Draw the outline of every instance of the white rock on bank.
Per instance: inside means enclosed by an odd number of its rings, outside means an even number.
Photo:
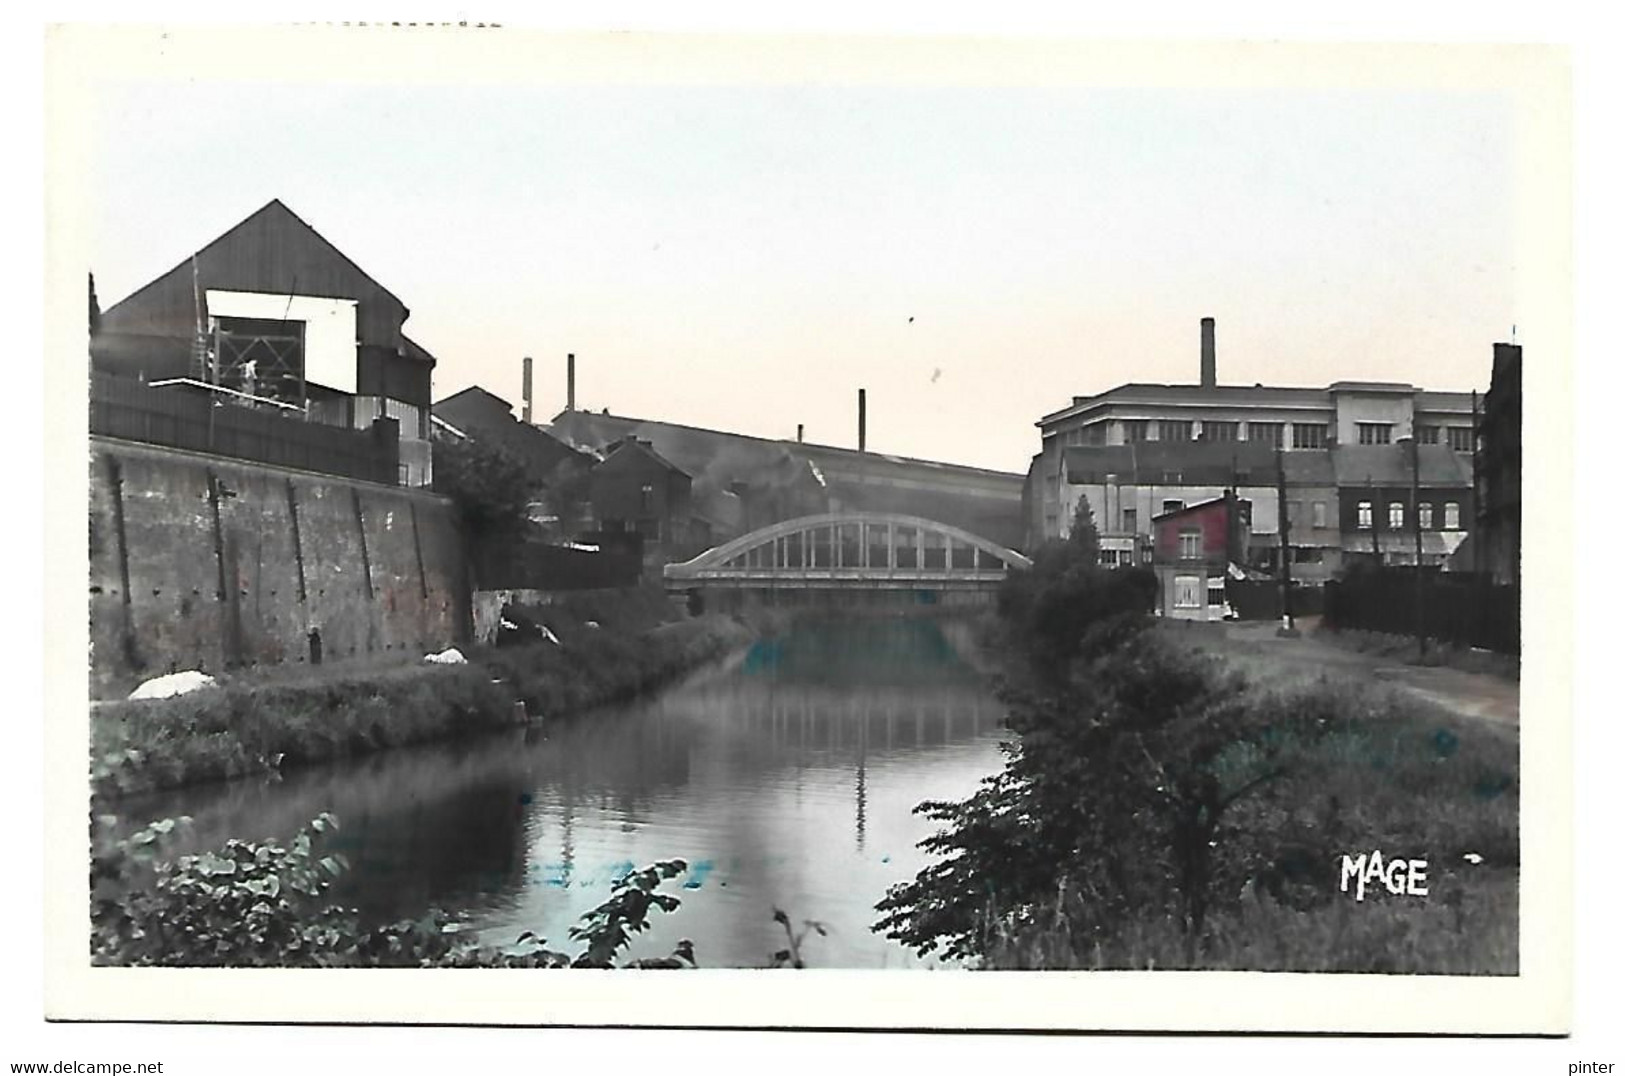
[[[541,634],[544,639],[557,646],[562,645],[557,637],[547,626],[543,625],[540,629]]]
[[[192,670],[169,674],[147,680],[137,687],[128,697],[133,700],[144,699],[161,699],[185,694],[201,689],[215,686],[214,678],[199,671]]]
[[[449,648],[439,653],[425,655],[423,661],[441,664],[467,664],[466,658],[455,648]]]

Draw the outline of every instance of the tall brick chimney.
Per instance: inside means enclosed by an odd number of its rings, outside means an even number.
[[[522,370],[523,420],[526,424],[531,424],[533,415],[533,359],[527,355],[523,360]]]
[[[866,390],[861,388],[858,391],[858,452],[866,452]]]
[[[570,352],[567,356],[567,396],[566,411],[572,411],[576,409],[575,376],[575,356]]]
[[[1215,318],[1205,316],[1201,321],[1201,388],[1216,388],[1216,363]]]

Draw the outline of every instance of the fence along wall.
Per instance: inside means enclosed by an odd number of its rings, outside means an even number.
[[[241,666],[310,662],[315,638],[324,661],[395,651],[422,653],[464,641],[469,618],[463,551],[449,502],[427,494],[92,436],[90,457],[90,595],[92,692],[95,697],[120,696],[143,678],[185,668],[215,673]]]
[[[1420,600],[1414,569],[1388,568],[1325,584],[1325,622],[1336,628],[1415,635],[1419,608],[1427,637],[1465,647],[1475,647],[1515,656],[1521,651],[1519,586],[1495,584],[1487,574],[1423,572]]]
[[[91,386],[90,432],[100,435],[389,484],[400,482],[399,427],[395,421],[375,422],[369,430],[356,430],[285,415],[280,410],[258,410],[232,404],[213,406],[208,397],[179,385],[155,388],[137,379],[95,372]]]

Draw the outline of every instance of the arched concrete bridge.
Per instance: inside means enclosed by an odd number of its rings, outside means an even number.
[[[667,565],[664,570],[667,590],[856,590],[985,591],[995,589],[1012,569],[1028,569],[1032,562],[1024,555],[952,526],[913,516],[853,512],[810,516],[778,522],[713,548],[686,562]]]

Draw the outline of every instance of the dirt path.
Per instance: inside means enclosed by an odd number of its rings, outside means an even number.
[[[1274,622],[1233,622],[1221,624],[1191,625],[1190,642],[1220,652],[1262,675],[1318,676],[1328,674],[1375,680],[1464,717],[1482,722],[1515,735],[1519,726],[1519,683],[1502,678],[1440,666],[1425,667],[1403,664],[1391,658],[1360,652],[1319,639],[1307,631],[1295,639],[1278,638]],[[1174,634],[1185,634],[1181,628],[1174,627]]]

